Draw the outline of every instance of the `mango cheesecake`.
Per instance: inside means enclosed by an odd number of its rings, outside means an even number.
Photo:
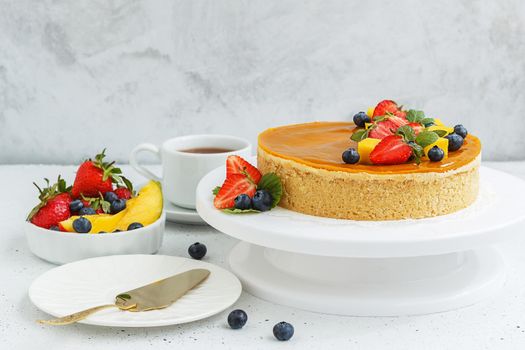
[[[481,155],[481,145],[478,138],[469,134],[461,124],[451,127],[445,126],[439,119],[427,117],[422,111],[404,110],[391,100],[384,100],[366,113],[360,112],[354,116],[354,122],[316,122],[283,126],[269,129],[261,133],[258,138],[258,168],[263,173],[275,173],[280,177],[282,184],[282,197],[278,206],[310,215],[333,218],[359,220],[393,220],[432,217],[452,213],[471,205],[477,198],[479,186],[479,170]]]

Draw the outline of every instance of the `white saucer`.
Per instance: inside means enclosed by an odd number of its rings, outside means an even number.
[[[206,223],[199,215],[196,210],[189,209],[177,206],[168,201],[164,201],[164,211],[166,214],[166,220],[172,222],[186,224],[201,225],[205,225]]]
[[[82,260],[51,269],[36,279],[29,289],[29,298],[39,309],[56,317],[60,317],[95,306],[113,303],[115,295],[181,272],[196,268],[205,268],[211,272],[208,278],[181,298],[168,308],[143,312],[129,312],[116,309],[108,309],[92,315],[79,323],[95,325],[119,327],[147,327],[162,326],[185,323],[206,318],[216,314],[231,306],[240,296],[242,289],[239,280],[227,270],[205,262],[180,257],[156,255],[116,255]]]

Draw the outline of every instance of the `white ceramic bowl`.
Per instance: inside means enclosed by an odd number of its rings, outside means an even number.
[[[159,219],[152,224],[136,230],[102,234],[83,234],[63,232],[44,229],[37,226],[29,222],[24,223],[26,236],[30,250],[37,256],[49,262],[56,264],[62,264],[88,258],[111,255],[134,254],[154,254],[160,249],[162,242],[165,226],[165,213],[163,212]]]

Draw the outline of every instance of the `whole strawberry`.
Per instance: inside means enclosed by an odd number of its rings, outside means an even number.
[[[74,199],[82,196],[87,197],[97,197],[113,189],[113,183],[129,185],[129,181],[119,174],[121,174],[121,170],[114,166],[114,162],[104,162],[105,154],[105,148],[101,153],[96,155],[94,160],[89,159],[82,163],[78,169],[71,193]]]
[[[45,180],[48,186],[42,189],[35,183],[34,184],[38,189],[40,202],[30,213],[26,219],[37,226],[48,229],[52,226],[58,225],[58,223],[69,218],[71,214],[69,206],[72,199],[69,193],[70,188],[67,188],[65,181],[59,176],[57,181],[58,182],[50,186],[48,178]]]
[[[119,187],[113,191],[120,199],[125,199],[127,200],[131,198],[132,196],[132,192],[126,187]]]

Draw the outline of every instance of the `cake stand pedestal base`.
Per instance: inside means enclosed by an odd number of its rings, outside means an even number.
[[[505,278],[504,263],[495,249],[490,248],[445,254],[416,257],[386,258],[359,258],[329,257],[295,253],[263,247],[240,241],[232,251],[230,257],[230,267],[240,279],[246,291],[268,301],[311,311],[341,315],[364,316],[391,316],[435,313],[459,308],[471,305],[493,294],[503,285]]]

